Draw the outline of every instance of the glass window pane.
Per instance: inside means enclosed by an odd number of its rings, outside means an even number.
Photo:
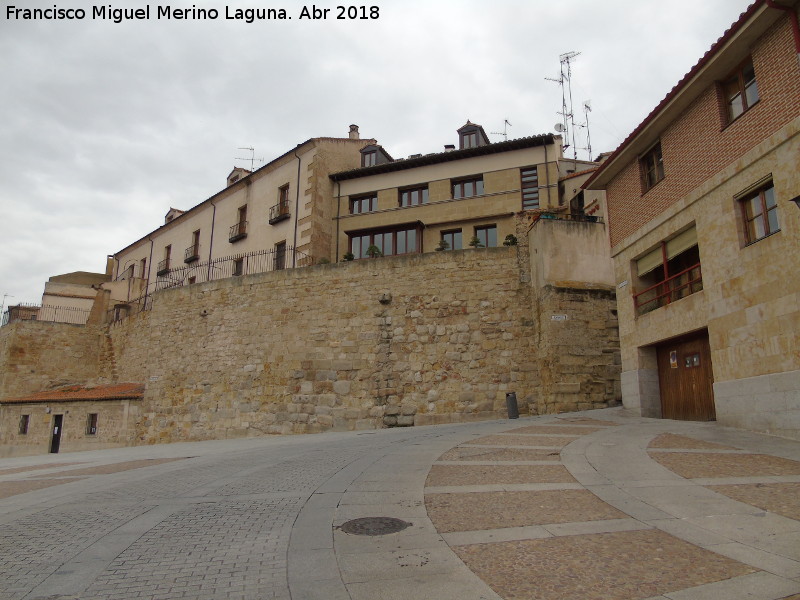
[[[384,255],[393,255],[393,236],[390,232],[383,235],[383,245],[381,249]]]
[[[407,237],[406,252],[413,253],[417,251],[416,233],[417,234],[416,230],[412,229],[407,231]]]
[[[406,254],[406,239],[405,232],[400,231],[396,233],[397,239],[397,254]]]
[[[483,184],[483,180],[479,180],[475,182],[475,195],[483,195],[484,191]]]
[[[497,247],[497,232],[496,227],[492,227],[487,229],[487,240],[486,247]]]
[[[776,204],[774,192],[774,187],[770,187],[763,191],[765,202],[767,209],[774,207]]]
[[[457,231],[452,234],[453,239],[451,243],[451,248],[455,250],[459,250],[463,248],[462,243],[462,231]]]
[[[778,216],[777,207],[772,207],[774,208],[769,209],[767,213],[769,230],[770,233],[773,233],[779,230],[780,228],[778,220]]]
[[[749,107],[756,103],[759,99],[757,85],[755,79],[754,79],[746,85],[745,90],[746,99],[748,107]]]
[[[753,226],[755,235],[755,239],[760,239],[766,235],[764,218],[763,215],[759,215],[753,222]]]

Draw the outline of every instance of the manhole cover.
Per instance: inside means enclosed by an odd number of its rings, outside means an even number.
[[[400,532],[413,524],[395,518],[385,517],[367,517],[351,520],[340,526],[341,530],[349,534],[374,536]]]

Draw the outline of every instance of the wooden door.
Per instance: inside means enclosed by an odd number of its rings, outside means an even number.
[[[713,376],[710,349],[707,330],[698,334],[677,338],[661,344],[657,347],[657,354],[662,413],[662,417],[667,419],[701,421],[715,420],[715,413],[713,391]]]

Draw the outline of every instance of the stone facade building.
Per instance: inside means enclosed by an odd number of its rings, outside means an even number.
[[[701,420],[716,419],[723,424],[800,438],[800,224],[800,33],[797,1],[755,1],[594,174],[585,188],[605,191],[619,307],[624,405],[646,416]]]

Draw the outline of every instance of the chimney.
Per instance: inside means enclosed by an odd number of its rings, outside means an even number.
[[[451,152],[455,150],[455,145],[451,144],[446,144],[448,145],[444,145],[444,151],[447,152]]]
[[[349,127],[349,139],[353,139],[356,140],[360,139],[359,129],[358,125],[352,124]]]

